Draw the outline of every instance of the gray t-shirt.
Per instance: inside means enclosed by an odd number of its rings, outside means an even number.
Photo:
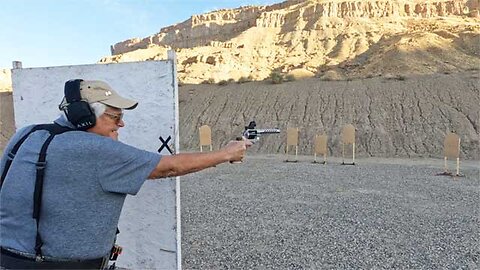
[[[44,181],[39,230],[43,241],[42,252],[44,256],[66,259],[88,259],[101,257],[108,254],[113,244],[122,207],[127,194],[135,195],[161,158],[159,154],[148,152],[96,134],[80,131],[71,131],[55,136],[47,151],[47,164]],[[36,222],[32,217],[34,188],[36,176],[35,166],[41,146],[48,136],[48,131],[37,131],[30,135],[20,148],[11,166],[0,193],[0,246],[35,255]],[[4,152],[0,165],[0,175],[4,168],[7,155],[15,143],[33,127],[30,126],[22,129],[14,135]]]

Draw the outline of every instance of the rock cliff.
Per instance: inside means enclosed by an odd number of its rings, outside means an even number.
[[[405,74],[429,74],[446,71],[454,72],[467,70],[480,65],[480,20],[478,16],[479,1],[451,0],[422,1],[406,0],[351,1],[341,0],[292,0],[268,6],[249,6],[197,15],[181,23],[163,28],[158,33],[148,37],[131,39],[117,43],[111,47],[112,56],[102,58],[100,62],[114,62],[165,59],[167,49],[177,50],[179,78],[182,83],[216,82],[244,77],[260,80],[267,78],[273,71],[287,73],[295,69],[307,70],[320,77],[332,69],[342,78],[363,78],[382,75],[386,73]]]
[[[12,91],[11,90],[11,83],[12,85],[11,78],[11,70],[9,69],[0,69],[0,92]]]

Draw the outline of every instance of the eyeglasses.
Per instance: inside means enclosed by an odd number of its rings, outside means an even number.
[[[117,114],[106,112],[103,113],[108,116],[110,118],[115,121],[116,125],[117,124],[121,121],[122,121],[123,117],[123,113]]]

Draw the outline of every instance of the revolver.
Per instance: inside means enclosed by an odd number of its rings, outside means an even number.
[[[256,127],[256,123],[255,121],[251,121],[248,126],[245,126],[245,130],[242,134],[242,136],[249,140],[253,143],[259,141],[261,135],[276,134],[280,133],[280,129],[276,128],[264,129],[257,129]],[[243,138],[241,137],[237,137],[236,140],[243,140]]]

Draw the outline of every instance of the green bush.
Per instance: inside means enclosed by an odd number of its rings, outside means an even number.
[[[270,78],[273,84],[279,84],[283,83],[284,79],[283,74],[279,73],[281,72],[276,72],[274,71],[270,74]]]
[[[222,80],[217,84],[220,85],[227,85],[229,82],[226,80]]]
[[[201,83],[204,84],[214,84],[215,82],[216,81],[212,78],[207,79],[209,80],[205,80]]]
[[[291,81],[295,81],[296,79],[294,75],[290,74],[286,76],[285,79],[286,81],[290,82]]]
[[[237,82],[238,84],[239,82],[239,84],[248,82],[252,81],[251,76],[247,77],[249,78],[245,77],[241,76],[243,77],[240,77]]]

